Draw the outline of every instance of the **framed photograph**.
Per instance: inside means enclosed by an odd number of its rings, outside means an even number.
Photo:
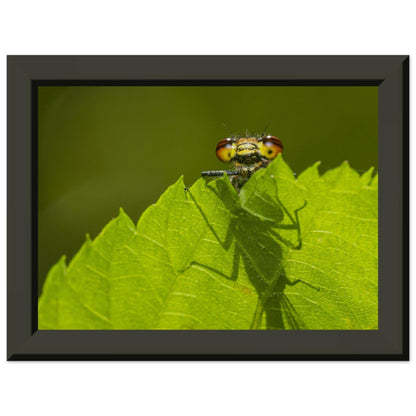
[[[408,237],[409,56],[8,56],[8,360],[409,360],[409,299]]]

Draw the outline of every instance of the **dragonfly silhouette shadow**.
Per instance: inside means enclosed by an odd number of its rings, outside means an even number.
[[[314,287],[301,279],[291,280],[287,278],[283,265],[283,247],[294,250],[300,250],[302,246],[300,225],[297,213],[306,206],[306,202],[291,215],[276,194],[276,209],[274,221],[265,221],[243,209],[236,198],[231,196],[224,181],[218,180],[207,185],[208,189],[215,194],[232,214],[226,234],[225,239],[221,240],[215,228],[215,221],[210,220],[209,216],[196,201],[191,192],[189,194],[209,228],[224,250],[229,251],[234,244],[233,264],[231,274],[226,274],[209,266],[197,263],[200,267],[204,267],[230,280],[237,280],[242,261],[248,277],[258,294],[258,299],[251,325],[251,329],[256,329],[262,326],[263,315],[265,314],[265,324],[267,329],[303,329],[305,324],[284,292],[287,287],[302,283]],[[288,238],[287,233],[295,233],[295,242]],[[281,233],[285,231],[285,237]]]

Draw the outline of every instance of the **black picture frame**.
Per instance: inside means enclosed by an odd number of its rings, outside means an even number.
[[[409,360],[409,122],[409,56],[7,56],[8,150],[8,319],[7,360]],[[39,85],[361,85],[378,86],[379,173],[379,329],[374,331],[292,331],[288,330],[242,331],[148,331],[98,330],[38,331],[37,326],[37,115],[37,89]]]

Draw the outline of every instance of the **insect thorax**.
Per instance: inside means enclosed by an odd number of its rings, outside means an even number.
[[[249,165],[246,160],[245,163],[236,163],[235,168],[239,173],[239,174],[230,178],[231,182],[238,192],[239,192],[241,188],[256,171],[260,169],[264,168],[268,165],[269,161],[260,160]]]

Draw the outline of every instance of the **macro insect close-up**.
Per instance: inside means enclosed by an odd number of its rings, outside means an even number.
[[[237,280],[239,272],[240,259],[247,263],[245,269],[250,270],[249,264],[254,262],[249,257],[259,249],[263,252],[266,247],[269,252],[266,258],[259,254],[260,261],[248,275],[251,282],[258,292],[258,298],[254,316],[249,329],[259,329],[263,317],[266,321],[266,327],[271,328],[281,328],[284,324],[283,320],[289,316],[294,329],[301,329],[304,325],[303,321],[293,308],[290,301],[284,294],[285,287],[303,283],[319,292],[319,288],[301,279],[288,280],[282,265],[282,243],[293,250],[300,250],[302,246],[298,212],[306,206],[306,201],[291,214],[282,203],[278,196],[278,186],[271,174],[273,184],[271,187],[275,192],[269,203],[274,214],[267,225],[258,217],[237,204],[234,208],[227,235],[223,242],[215,231],[215,226],[209,224],[209,219],[192,195],[188,188],[185,189],[191,197],[218,242],[224,250],[229,251],[233,238],[235,242],[233,266],[230,276],[224,275],[221,271],[208,266],[209,270],[232,280]],[[283,145],[277,137],[263,134],[252,137],[247,132],[246,137],[234,136],[221,140],[216,147],[216,154],[219,160],[225,163],[234,163],[235,170],[228,170],[202,171],[202,177],[213,178],[225,175],[230,177],[230,182],[238,193],[254,173],[267,167],[271,161],[283,152]],[[282,236],[280,230],[295,230],[297,239],[294,243]],[[208,188],[218,196],[222,193],[212,188]],[[200,263],[199,267],[207,267]],[[284,218],[290,221],[285,223]]]
[[[97,87],[43,86],[39,88],[39,329],[170,329],[287,330],[314,329],[339,330],[376,329],[378,325],[378,176],[375,168],[377,161],[377,93],[370,87],[188,87],[166,86]],[[229,131],[224,139],[222,121],[244,128],[263,127],[268,120],[267,130]]]
[[[283,146],[280,140],[276,137],[269,135],[265,136],[264,134],[256,137],[236,137],[232,135],[230,138],[225,138],[218,143],[216,149],[216,154],[219,160],[225,163],[235,163],[235,170],[229,171],[206,171],[202,172],[202,176],[209,177],[216,177],[221,176],[225,173],[231,177],[231,181],[238,193],[241,188],[254,173],[258,170],[266,167],[270,161],[276,158],[278,154],[283,153]]]

